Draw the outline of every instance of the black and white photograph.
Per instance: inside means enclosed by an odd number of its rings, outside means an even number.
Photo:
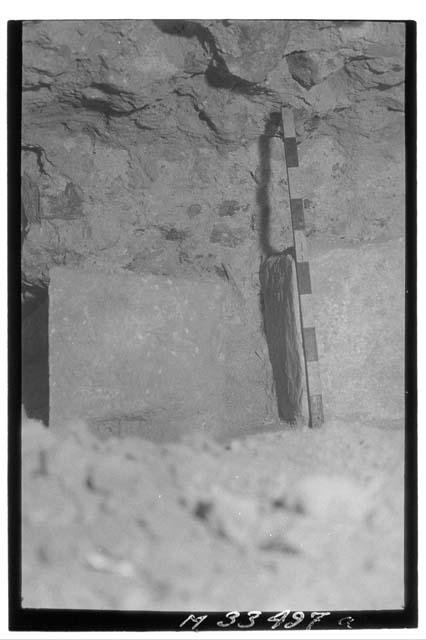
[[[407,117],[408,95],[415,101],[415,80],[406,66],[415,59],[415,22],[394,20],[190,19],[101,19],[25,20],[15,27],[21,37],[19,151],[18,200],[15,253],[19,284],[20,391],[16,415],[20,415],[18,487],[19,491],[19,599],[21,612],[181,612],[173,631],[362,629],[361,612],[416,612],[415,556],[416,453],[415,317],[407,304],[415,299],[415,167],[408,154],[416,124]]]

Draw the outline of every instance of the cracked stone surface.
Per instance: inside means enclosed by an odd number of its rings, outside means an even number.
[[[249,296],[258,270],[259,235],[256,223],[262,198],[257,179],[265,161],[260,138],[266,133],[270,141],[269,156],[268,195],[272,209],[280,218],[271,222],[271,243],[282,249],[290,245],[287,197],[281,142],[266,124],[282,102],[294,107],[300,156],[304,169],[309,231],[355,241],[396,237],[403,233],[404,179],[404,27],[403,23],[282,21],[41,21],[24,23],[22,158],[23,168],[39,186],[42,224],[32,225],[24,241],[23,268],[28,283],[46,284],[53,264],[80,265],[104,262],[133,270],[159,273],[183,270],[209,272],[227,261],[244,293]]]

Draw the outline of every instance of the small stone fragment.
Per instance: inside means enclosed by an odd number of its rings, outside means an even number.
[[[234,200],[226,200],[221,203],[219,211],[219,216],[223,217],[228,216],[232,217],[241,209],[240,205],[238,201]]]
[[[304,478],[292,489],[287,490],[285,499],[289,508],[314,518],[322,520],[338,521],[345,520],[360,521],[364,520],[372,509],[372,499],[369,491],[348,477],[340,476],[327,476],[320,474],[313,474]]]
[[[192,218],[200,214],[202,210],[202,208],[200,204],[194,203],[189,206],[187,210],[187,213],[190,218]]]
[[[242,243],[246,238],[247,233],[245,229],[240,227],[235,229],[231,228],[225,224],[219,223],[214,226],[211,233],[210,238],[211,243],[218,243],[228,247],[235,247]]]

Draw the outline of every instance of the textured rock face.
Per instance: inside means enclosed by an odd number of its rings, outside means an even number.
[[[92,262],[105,262],[143,273],[211,272],[224,261],[230,263],[243,290],[249,291],[259,266],[259,229],[266,214],[265,181],[271,211],[270,242],[278,248],[289,246],[287,195],[281,155],[277,118],[272,116],[283,102],[294,106],[301,161],[306,173],[307,222],[311,233],[326,233],[349,239],[370,239],[399,236],[403,229],[403,195],[404,25],[397,23],[348,23],[280,21],[56,21],[25,23],[23,37],[23,166],[40,188],[42,224],[31,227],[24,244],[24,273],[29,282],[47,281],[51,264],[79,265]]]
[[[242,301],[246,323],[260,336],[259,271],[261,257],[291,246],[292,239],[278,110],[283,103],[293,106],[303,181],[306,225],[309,236],[338,238],[354,242],[391,240],[404,234],[404,58],[405,28],[402,23],[370,22],[213,20],[207,21],[38,21],[23,24],[23,85],[22,168],[38,188],[40,224],[35,221],[23,231],[23,275],[26,288],[47,287],[51,267],[124,269],[139,275],[152,274],[179,277],[214,277],[231,281]],[[263,361],[267,356],[267,345],[253,342]]]

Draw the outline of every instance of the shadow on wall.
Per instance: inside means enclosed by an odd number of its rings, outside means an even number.
[[[28,417],[39,420],[47,425],[49,417],[49,369],[48,346],[48,310],[49,304],[47,287],[39,286],[25,282],[25,277],[21,277],[21,294],[22,316],[21,336],[22,358],[22,394],[21,401]],[[25,239],[32,224],[41,224],[41,215],[40,192],[37,182],[25,171],[21,179],[21,255]]]
[[[29,288],[23,287],[24,301],[22,306],[22,403],[28,417],[39,420],[48,426],[49,418],[49,356],[48,333],[48,313],[49,307],[48,290],[44,288]]]
[[[271,138],[276,137],[282,138],[282,133],[281,116],[280,112],[272,111],[266,120],[263,134],[259,137],[258,144],[259,166],[258,174],[255,178],[257,184],[256,195],[256,200],[258,207],[259,216],[258,220],[259,244],[262,258],[267,258],[274,255],[279,255],[283,253],[273,248],[270,237],[270,224],[271,208],[269,196],[269,192],[271,177]]]
[[[276,95],[268,89],[256,83],[248,81],[230,72],[225,61],[218,48],[215,39],[208,29],[203,25],[197,22],[188,20],[153,20],[154,24],[161,32],[182,37],[189,38],[195,37],[200,43],[204,50],[210,54],[211,58],[205,73],[205,78],[208,84],[213,87],[227,89],[238,94],[249,95],[267,95],[271,96]],[[223,23],[228,22],[224,19]]]
[[[261,95],[272,97],[277,94],[262,86],[246,80],[230,72],[223,57],[220,53],[215,40],[208,28],[198,22],[185,20],[152,20],[157,28],[164,33],[187,38],[197,38],[204,50],[211,54],[211,58],[204,75],[207,82],[210,86],[220,89],[226,89],[234,93],[250,96]],[[255,179],[257,184],[256,199],[259,211],[259,243],[262,256],[267,257],[281,253],[273,248],[270,242],[270,214],[269,187],[271,176],[271,137],[282,137],[281,115],[279,111],[271,111],[267,117],[263,133],[259,138],[258,146],[259,160],[259,173]],[[203,112],[199,117],[203,120]],[[227,21],[221,21],[226,25]]]
[[[274,379],[279,419],[294,424],[301,412],[303,376],[297,337],[297,311],[294,293],[294,253],[293,246],[281,252],[274,248],[270,236],[270,225],[271,207],[269,195],[271,176],[271,138],[276,137],[283,138],[281,113],[273,110],[266,120],[264,130],[258,141],[259,169],[256,177],[257,187],[256,194],[259,216],[258,230],[261,259],[259,272],[260,288],[260,302],[264,333],[266,340]]]

